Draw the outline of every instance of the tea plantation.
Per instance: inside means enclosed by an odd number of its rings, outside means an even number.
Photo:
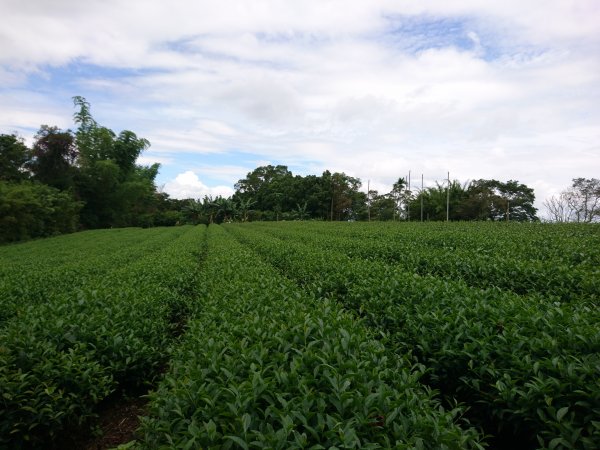
[[[457,223],[389,223],[259,222],[191,227],[89,231],[0,248],[0,448],[50,448],[67,432],[87,430],[103,404],[120,395],[152,389],[136,438],[126,448],[249,449],[337,448],[458,449],[499,448],[600,449],[600,227],[596,225]]]

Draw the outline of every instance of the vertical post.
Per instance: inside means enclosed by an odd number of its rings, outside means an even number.
[[[424,188],[423,175],[422,173],[421,194],[420,192],[421,202],[421,215],[420,213],[421,222],[423,222],[423,192]]]
[[[507,204],[506,217],[506,221],[509,222],[510,218],[510,201],[511,200],[507,199]]]
[[[334,205],[335,186],[333,179],[332,180],[332,189],[331,206],[330,217],[330,221],[333,221]]]
[[[407,206],[407,221],[410,221],[410,202],[411,182],[411,170],[409,170],[408,179],[408,187]]]
[[[369,223],[371,221],[370,206],[370,180],[368,180],[368,184],[367,199],[368,215],[368,219]]]
[[[449,203],[450,195],[449,190],[450,186],[450,182],[449,171],[448,173],[448,177],[447,182],[448,180],[447,191],[447,209],[446,220],[448,223],[449,219]]]

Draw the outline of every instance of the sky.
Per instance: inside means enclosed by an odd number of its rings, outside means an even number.
[[[600,3],[596,0],[504,0],[499,3],[479,0],[185,0],[0,0],[0,133],[18,132],[29,144],[42,124],[74,129],[72,96],[85,96],[97,121],[115,131],[130,130],[152,142],[137,162],[162,164],[156,184],[175,198],[232,195],[235,182],[260,165],[284,164],[296,175],[320,174],[325,170],[345,172],[385,194],[397,179],[411,174],[413,185],[432,186],[448,177],[464,182],[476,179],[517,180],[535,189],[537,206],[543,214],[543,200],[567,188],[575,177],[600,178]]]

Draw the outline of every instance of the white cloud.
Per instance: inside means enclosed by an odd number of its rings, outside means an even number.
[[[194,172],[199,174],[204,177],[205,176],[217,181],[227,183],[232,186],[239,180],[244,177],[250,172],[260,165],[263,164],[259,164],[254,166],[223,165],[213,166],[200,166],[194,167]]]
[[[136,163],[142,165],[151,165],[157,163],[163,165],[173,164],[173,158],[156,156],[150,155],[144,155],[146,156],[141,156],[137,159]]]
[[[109,1],[103,2],[2,0],[0,14],[5,19],[0,34],[0,126],[3,131],[37,129],[41,123],[72,127],[70,95],[85,94],[101,122],[118,130],[130,128],[153,143],[145,159],[176,165],[178,155],[198,155],[198,162],[169,183],[174,192],[209,192],[196,174],[227,183],[253,169],[229,160],[207,170],[202,158],[236,151],[253,159],[304,167],[306,171],[341,170],[378,186],[387,186],[410,169],[433,180],[443,178],[448,170],[464,181],[473,178],[515,179],[539,187],[538,199],[554,185],[566,186],[574,176],[597,176],[600,169],[600,108],[600,11],[594,0],[481,2],[477,0],[399,2],[392,0],[315,0],[298,3],[280,0],[173,1]],[[78,76],[75,70],[83,64],[99,65]],[[28,76],[37,80],[28,93]],[[459,31],[448,31],[446,21]]]
[[[162,189],[173,198],[182,199],[190,198],[201,199],[205,196],[220,196],[227,197],[232,196],[234,192],[232,188],[228,186],[221,186],[209,187],[203,183],[193,171],[187,171],[176,176],[174,180],[167,182]]]

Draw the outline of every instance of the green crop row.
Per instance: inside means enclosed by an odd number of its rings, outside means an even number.
[[[481,252],[499,257],[509,257],[527,261],[552,261],[557,264],[593,268],[600,265],[600,252],[591,250],[600,247],[600,224],[570,224],[512,223],[508,224],[479,222],[445,223],[407,223],[389,222],[355,223],[296,222],[295,224],[286,223],[285,228],[295,228],[306,232],[347,237],[352,239],[383,240],[388,241],[390,245],[403,244],[431,248],[459,249],[476,253]],[[266,222],[262,224],[252,224],[268,227],[277,228],[279,224]]]
[[[449,399],[455,399],[471,407],[470,417],[480,420],[486,431],[501,439],[529,441],[530,447],[595,449],[600,443],[600,311],[586,302],[560,303],[539,295],[519,296],[507,291],[473,288],[462,281],[417,274],[379,260],[362,260],[306,240],[305,234],[294,237],[291,231],[285,241],[269,234],[259,226],[227,225],[226,229],[243,243],[254,249],[284,274],[304,287],[307,292],[327,297],[332,296],[362,317],[374,328],[387,336],[386,344],[402,355],[411,354],[428,369],[424,381],[442,392]]]
[[[487,224],[451,224],[447,227],[455,233],[449,234],[437,226],[433,229],[427,224],[398,224],[394,227],[365,224],[345,224],[329,228],[324,223],[313,223],[306,225],[295,223],[283,227],[271,224],[258,227],[283,239],[300,239],[320,248],[344,253],[355,258],[380,260],[422,275],[433,275],[447,278],[464,280],[468,285],[485,288],[494,286],[520,294],[538,293],[555,297],[561,301],[583,300],[598,303],[600,293],[600,241],[597,234],[583,234],[585,249],[578,252],[566,250],[560,246],[561,254],[552,254],[548,249],[553,245],[551,240],[543,243],[535,234],[524,234],[520,225],[490,228]],[[509,244],[507,239],[497,243],[498,247],[490,246],[489,241],[498,241],[498,231],[513,230],[513,242]],[[540,257],[540,248],[546,249]],[[536,230],[533,226],[527,230]]]
[[[220,227],[212,225],[208,231],[208,253],[200,275],[199,295],[195,313],[181,345],[173,356],[169,371],[151,398],[151,415],[143,420],[143,438],[137,447],[156,449],[181,448],[190,449],[265,448],[276,449],[315,448],[440,448],[453,449],[480,448],[477,432],[468,426],[462,430],[458,425],[460,407],[445,411],[434,398],[433,393],[420,384],[421,369],[412,365],[408,358],[390,354],[363,324],[335,302],[304,293],[295,285],[278,274],[254,253],[240,245]]]
[[[0,447],[17,448],[42,446],[70,427],[81,426],[93,416],[98,404],[117,390],[141,385],[152,380],[168,358],[173,337],[179,333],[196,289],[198,265],[205,237],[205,228],[186,227],[162,234],[162,245],[152,245],[154,251],[140,254],[140,258],[125,265],[121,259],[116,257],[114,269],[101,275],[93,274],[70,289],[55,291],[44,302],[24,307],[17,320],[8,321],[0,333]],[[97,253],[87,255],[91,267],[95,258],[104,261],[107,255]]]
[[[185,232],[183,228],[157,228],[148,230],[136,229],[120,230],[111,234],[104,231],[67,235],[35,242],[37,247],[32,247],[30,243],[2,248],[0,252],[0,261],[6,263],[0,271],[0,326],[4,325],[7,320],[24,313],[26,309],[49,301],[55,296],[81,287],[120,269],[152,252],[156,251]],[[37,252],[24,250],[22,255],[18,251],[21,246],[37,249]],[[58,249],[55,241],[61,242]]]
[[[104,253],[112,253],[121,249],[125,246],[133,248],[138,244],[145,242],[152,236],[177,236],[171,228],[151,228],[147,229],[135,228],[123,228],[121,229],[108,229],[90,230],[76,233],[60,235],[55,237],[35,240],[9,245],[0,246],[0,274],[4,274],[6,270],[11,271],[14,265],[21,267],[44,270],[53,267],[71,263],[74,259],[84,262],[88,255],[99,256]],[[186,230],[180,227],[175,233],[181,233]]]

